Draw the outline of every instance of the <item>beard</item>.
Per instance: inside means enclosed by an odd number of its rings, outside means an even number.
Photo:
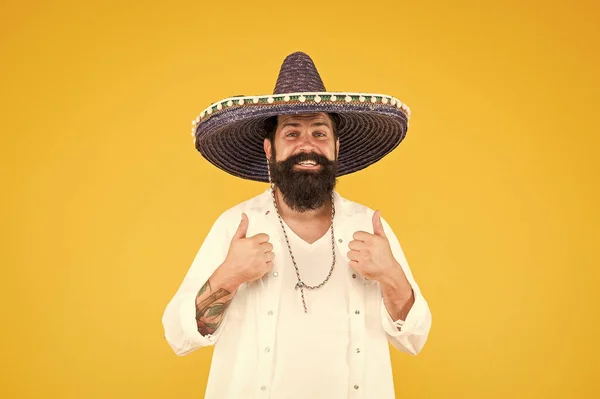
[[[336,184],[337,166],[337,161],[331,161],[322,155],[314,153],[301,153],[288,157],[286,160],[277,162],[275,159],[275,153],[273,152],[270,162],[270,169],[271,179],[273,183],[280,191],[287,206],[297,212],[304,212],[318,209],[324,205],[330,200]],[[305,161],[313,161],[322,167],[316,170],[298,170],[294,168],[298,163]]]

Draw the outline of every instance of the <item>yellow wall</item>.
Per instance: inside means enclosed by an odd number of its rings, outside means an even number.
[[[413,115],[408,137],[398,150],[373,167],[339,181],[341,194],[380,210],[395,229],[434,314],[430,340],[419,357],[391,353],[399,398],[600,398],[598,326],[599,152],[600,35],[596,2],[502,2],[484,7],[477,1],[383,1],[348,7],[348,2],[197,2],[12,2],[2,2],[0,33],[2,244],[0,301],[2,305],[0,398],[200,398],[204,392],[212,349],[204,349],[182,358],[175,356],[164,340],[160,317],[212,223],[223,210],[265,189],[265,185],[238,180],[208,165],[191,145],[190,122],[207,104],[230,95],[271,93],[281,61],[289,53],[302,49],[314,58],[328,89],[391,93],[410,105]]]

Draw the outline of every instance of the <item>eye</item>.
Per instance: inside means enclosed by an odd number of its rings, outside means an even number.
[[[299,133],[295,131],[291,131],[287,133],[286,132],[286,137],[296,137],[300,134]]]
[[[318,137],[324,137],[327,135],[323,132],[321,131],[317,131],[313,133],[313,136]]]

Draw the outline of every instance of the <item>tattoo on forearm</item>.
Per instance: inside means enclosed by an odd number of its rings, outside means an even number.
[[[225,312],[231,302],[230,293],[228,290],[221,288],[214,292],[213,291],[209,281],[207,281],[197,294],[196,299],[196,319],[199,332],[204,335],[211,334],[215,332],[221,323]]]

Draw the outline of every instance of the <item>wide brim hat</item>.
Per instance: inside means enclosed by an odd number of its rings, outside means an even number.
[[[210,105],[192,122],[192,134],[196,148],[210,163],[232,175],[245,179],[262,182],[269,182],[268,165],[264,149],[265,121],[273,116],[322,112],[338,114],[337,131],[340,142],[337,176],[342,176],[361,170],[378,161],[395,149],[406,135],[410,113],[408,106],[391,95],[355,92],[328,92],[311,58],[306,53],[296,52],[286,57],[281,67],[273,94],[229,97]]]

